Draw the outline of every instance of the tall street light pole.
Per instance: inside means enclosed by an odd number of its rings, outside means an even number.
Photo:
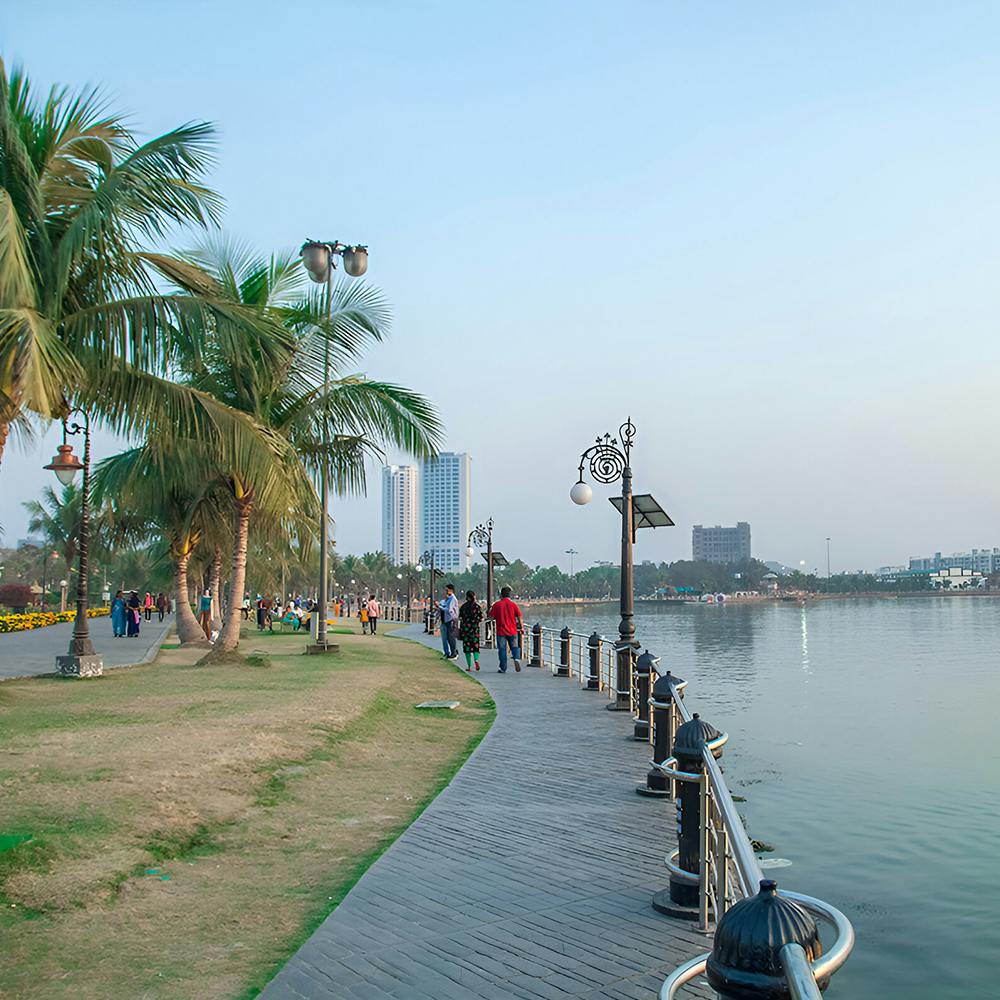
[[[475,553],[475,546],[486,547],[487,577],[486,582],[486,610],[488,614],[493,602],[494,565],[493,542],[493,532],[494,522],[491,516],[488,521],[473,528],[468,537],[466,555],[471,559]]]
[[[433,626],[432,609],[434,606],[434,591],[435,577],[437,572],[435,566],[435,550],[431,549],[424,552],[417,567],[418,573],[421,572],[423,564],[428,566],[429,574],[428,604],[425,616],[425,632],[429,634],[433,634]]]
[[[90,516],[90,434],[89,417],[85,411],[71,411],[63,420],[63,443],[57,448],[57,454],[44,469],[54,471],[61,484],[70,485],[77,471],[82,470],[81,513],[79,532],[76,614],[73,633],[67,654],[55,658],[60,676],[81,678],[101,676],[103,672],[103,659],[95,651],[89,634],[88,611]],[[83,462],[76,456],[66,438],[78,434],[83,434],[84,448]],[[82,424],[67,419],[75,412],[81,414]]]
[[[322,242],[308,240],[302,247],[300,253],[305,267],[311,279],[318,284],[326,284],[326,307],[327,329],[324,333],[323,354],[324,358],[322,438],[322,453],[320,461],[320,483],[321,525],[319,578],[319,613],[315,643],[307,647],[307,653],[324,653],[338,648],[328,642],[327,622],[329,599],[328,589],[329,507],[329,412],[330,356],[329,326],[332,316],[333,276],[338,254],[343,259],[345,272],[352,277],[360,277],[367,271],[367,248],[361,245],[349,246],[336,241]]]
[[[574,560],[575,555],[580,553],[575,548],[571,548],[564,551],[570,556],[571,595],[575,600],[575,583]]]
[[[580,459],[578,480],[569,493],[571,498],[577,505],[585,505],[592,499],[593,491],[584,481],[584,467],[589,463],[590,473],[596,481],[607,485],[621,479],[622,490],[620,499],[611,497],[611,503],[619,509],[621,517],[620,608],[619,640],[616,646],[616,699],[607,706],[611,710],[629,710],[631,706],[632,667],[636,648],[634,614],[633,544],[637,527],[671,526],[673,522],[651,495],[633,496],[632,483],[631,452],[636,430],[629,417],[620,427],[617,439],[607,433],[583,452]]]
[[[827,555],[827,575],[828,581],[831,577],[830,545],[831,541],[831,537],[826,537]]]

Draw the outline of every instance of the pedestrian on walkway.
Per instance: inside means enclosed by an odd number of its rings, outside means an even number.
[[[167,600],[165,594],[161,592],[158,592],[155,603],[158,615],[159,622],[163,622],[167,607]]]
[[[206,588],[199,600],[199,622],[205,634],[206,640],[211,640],[212,599],[211,590]]]
[[[476,672],[480,670],[480,632],[483,615],[482,610],[477,602],[475,592],[470,590],[466,594],[466,600],[462,605],[459,611],[459,637],[463,646],[463,650],[467,664],[466,670],[470,673],[474,662]]]
[[[375,594],[369,596],[367,605],[370,635],[375,635],[377,630],[377,625],[381,612],[380,604]]]
[[[249,620],[251,605],[250,594],[248,592],[244,594],[241,607],[242,615],[243,620]]]
[[[118,590],[111,604],[111,619],[114,638],[126,636],[126,604],[122,590]]]
[[[358,608],[358,616],[361,623],[362,631],[363,634],[367,634],[369,621],[368,614],[367,602],[361,601]]]
[[[126,620],[127,624],[126,637],[138,637],[140,633],[141,607],[141,603],[137,591],[132,590],[126,602]]]
[[[154,605],[153,598],[150,592],[146,592],[143,603],[143,611],[145,619],[148,623],[150,621]]]
[[[523,628],[523,622],[520,609],[510,597],[511,589],[508,585],[501,588],[501,600],[495,603],[489,611],[489,616],[496,622],[497,644],[499,659],[499,673],[506,673],[508,660],[508,648],[514,661],[515,671],[520,672],[521,668],[520,659],[521,655],[519,635]]]
[[[459,607],[453,584],[447,584],[445,590],[445,597],[438,605],[442,645],[445,657],[450,660],[458,659],[457,642],[457,634],[459,611]]]

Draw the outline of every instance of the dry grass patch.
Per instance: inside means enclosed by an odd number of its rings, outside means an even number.
[[[332,658],[302,656],[303,638],[252,634],[242,643],[252,662],[201,667],[177,663],[179,650],[169,650],[153,665],[115,671],[97,682],[17,681],[0,685],[0,926],[5,954],[0,970],[0,998],[231,998],[252,996],[274,969],[338,901],[357,877],[444,784],[489,726],[493,707],[483,690],[428,649],[387,637],[338,636],[343,652]],[[426,698],[461,700],[463,708],[448,714],[416,712],[415,703]]]

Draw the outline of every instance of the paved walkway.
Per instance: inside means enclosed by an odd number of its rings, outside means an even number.
[[[74,622],[63,622],[40,629],[0,634],[0,679],[49,673],[55,672],[55,657],[67,653],[74,626]],[[113,638],[110,616],[89,619],[90,632],[95,648],[103,657],[105,668],[146,662],[154,657],[168,631],[174,624],[174,615],[167,615],[161,625],[154,614],[151,622],[142,621],[138,638]]]
[[[605,696],[580,690],[577,684],[537,668],[497,675],[495,652],[484,650],[482,679],[497,703],[498,717],[488,736],[449,786],[368,872],[262,993],[264,1000],[389,1000],[477,1000],[481,998],[653,1000],[664,977],[679,961],[708,949],[707,940],[687,924],[658,915],[650,906],[651,893],[667,884],[662,862],[674,824],[673,803],[639,797],[633,787],[645,776],[648,746],[628,740],[628,716],[605,711]],[[426,641],[416,626],[403,629],[406,636]]]

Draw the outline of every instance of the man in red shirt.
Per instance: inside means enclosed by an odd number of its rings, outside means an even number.
[[[488,614],[496,622],[497,642],[499,658],[499,673],[507,672],[508,646],[515,665],[515,671],[521,671],[519,633],[523,627],[521,612],[517,604],[510,599],[511,589],[508,585],[501,588],[501,599],[492,606]]]

